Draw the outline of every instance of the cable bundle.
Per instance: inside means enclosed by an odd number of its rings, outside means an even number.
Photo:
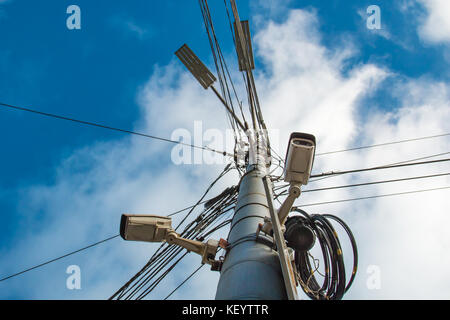
[[[189,252],[183,248],[176,245],[170,245],[164,242],[156,251],[143,268],[113,295],[109,299],[135,299],[139,300],[144,298],[154,290],[158,285],[175,267]],[[187,223],[180,235],[180,237],[202,241],[214,232],[227,225],[231,222],[231,219],[226,219],[226,212],[230,216],[232,215],[237,196],[237,187],[227,189],[218,196],[206,201],[206,205],[196,218]],[[181,221],[175,229],[176,230],[184,223],[196,207],[201,203],[203,199],[215,183],[232,169],[229,164],[215,181],[209,186],[204,194]]]
[[[294,211],[298,212],[302,215],[289,217],[286,223],[286,233],[296,225],[311,229],[320,245],[323,257],[324,265],[323,283],[320,285],[315,277],[315,273],[319,273],[315,258],[312,265],[310,260],[311,254],[307,251],[295,250],[295,264],[297,269],[299,282],[303,290],[311,299],[318,300],[340,300],[350,287],[355,277],[357,269],[358,256],[356,242],[350,229],[340,218],[332,215],[322,215],[316,214],[311,216],[301,209],[294,208]],[[342,249],[338,236],[330,221],[333,220],[342,226],[346,232],[350,240],[353,251],[353,272],[347,284],[344,260]]]

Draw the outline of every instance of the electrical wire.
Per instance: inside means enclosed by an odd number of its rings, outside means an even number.
[[[183,281],[171,292],[162,300],[166,300],[182,286],[193,276],[205,265],[203,264],[202,264],[196,269]]]
[[[434,191],[438,190],[449,189],[450,187],[440,187],[442,188],[437,188],[411,191],[395,193],[348,199],[329,201],[300,205],[293,208],[296,208],[328,204],[352,201],[362,200],[385,197],[403,195],[422,192]],[[0,279],[0,282],[14,277],[35,269],[69,256],[85,250],[92,247],[113,239],[120,235],[116,235],[105,239],[85,247],[56,258],[14,274]],[[326,189],[331,189],[349,187],[353,187],[371,184],[393,182],[424,178],[441,176],[449,174],[447,173],[442,174],[423,176],[406,178],[400,179],[380,181],[360,184],[317,189],[311,190],[306,190],[302,192],[320,191]],[[229,224],[232,220],[227,220],[212,229],[204,234],[199,238],[204,238],[213,232]],[[213,197],[212,199],[203,201],[197,204],[178,211],[169,215],[181,212],[198,205],[214,199]],[[233,209],[234,207],[227,209],[227,212]]]
[[[424,160],[441,156],[450,154],[450,152],[443,152],[445,153],[440,153],[422,157],[406,160],[398,162],[390,163],[382,166],[389,166],[403,164],[412,162],[417,161]],[[309,182],[315,182],[339,176],[341,174],[339,173],[334,174],[336,175],[325,176],[321,178],[318,178],[310,180]]]
[[[239,30],[240,26],[236,23],[238,20],[237,10],[235,2],[230,2],[232,10],[235,15],[235,23],[236,33],[240,36],[238,37],[234,37],[233,30],[231,26],[231,20],[228,8],[227,2],[224,1],[231,33],[232,35],[236,51],[238,47],[241,47],[243,56],[243,60],[244,66],[242,74],[243,80],[246,87],[249,111],[252,118],[253,128],[256,132],[262,132],[263,137],[263,141],[267,147],[267,154],[270,158],[270,140],[268,134],[266,125],[263,118],[260,105],[252,70],[251,64],[248,58],[250,53],[251,48],[246,43],[246,39],[240,39],[246,35],[241,34],[239,35]],[[256,142],[259,147],[259,135],[258,133]]]
[[[172,270],[174,266],[172,265],[167,272],[165,272],[159,277],[157,279],[152,285],[148,287],[147,291],[146,291],[137,298],[141,299],[144,297],[149,293],[157,286],[154,285],[160,283],[163,278]],[[363,198],[347,199],[344,201],[352,201],[364,199],[370,197],[365,197]],[[295,207],[294,209],[297,209],[304,206],[315,205],[322,204],[324,203],[315,203],[317,204],[312,204],[300,206]],[[422,192],[434,190],[439,190],[435,188],[436,189],[421,190],[413,191],[416,192]],[[382,195],[376,196],[374,197],[379,197],[395,195],[400,195],[398,194],[391,194],[387,195]],[[155,271],[160,272],[164,266],[160,266],[160,269]],[[413,193],[411,192],[407,192],[405,193],[400,193],[402,194]],[[326,202],[329,203],[334,203],[334,201],[332,202]],[[175,252],[175,256],[178,253],[178,252]],[[180,248],[179,252],[181,252],[182,251]],[[343,200],[337,200],[340,202]],[[192,231],[192,227],[191,225],[191,229]],[[195,226],[193,229],[195,230]]]
[[[206,226],[211,226],[216,219],[235,207],[231,206],[235,200],[235,194],[229,196],[224,209],[222,200],[219,196],[218,202],[221,206],[211,206],[214,208],[206,218],[201,215],[182,232],[191,236],[199,231],[205,231],[202,238],[229,224],[231,220],[225,220],[206,232]],[[49,117],[75,122],[82,124],[141,136],[153,139],[192,147],[225,155],[233,156],[225,152],[218,151],[208,147],[194,145],[146,134],[112,127],[96,123],[84,121],[16,106],[0,103],[1,106],[33,113]],[[220,76],[221,81],[222,92],[234,111],[230,91],[226,80],[226,76],[231,79],[218,43],[206,1],[204,1],[207,9],[207,16],[212,32],[214,42],[218,53],[215,57],[216,67],[221,69]],[[316,154],[317,156],[396,144],[446,136],[450,135],[450,133],[439,135],[417,138],[340,150]],[[351,279],[346,286],[342,286],[338,280],[331,280],[331,287],[323,297],[327,299],[340,298],[349,288],[356,272],[355,268]],[[313,178],[382,169],[387,169],[399,167],[446,161],[450,159],[442,159],[433,161],[403,165],[396,165],[338,172],[325,173],[311,176]],[[116,235],[75,251],[12,275],[1,279],[0,282],[40,267],[63,258],[87,249],[113,239],[120,235]],[[247,75],[248,79],[250,100],[255,100],[250,104],[256,106],[255,111],[258,119],[259,125],[263,124],[262,116],[251,70]],[[418,177],[390,180],[309,190],[302,191],[305,192],[320,191],[341,188],[354,187],[373,184],[402,181],[447,175],[449,174],[441,174]],[[446,189],[450,187],[437,188],[397,193],[367,197],[333,201],[297,206],[295,210],[301,207],[323,204],[366,199]],[[138,300],[144,297],[155,288],[174,267],[185,257],[188,252],[186,252],[173,263],[148,287],[138,296]],[[160,258],[161,262],[155,270],[156,274],[160,271],[183,250],[175,250],[170,246],[155,257],[166,257],[166,260]],[[202,200],[211,187],[210,187],[196,204],[173,213],[169,216],[191,209],[178,226],[181,226],[196,207],[211,200]],[[172,294],[191,278],[204,265],[201,265],[168,295],[165,299],[169,298]],[[349,232],[342,220],[330,215],[321,215],[319,219],[328,218],[336,220]],[[241,109],[242,116],[245,120],[241,105],[237,96],[233,83],[231,82],[232,87]],[[329,236],[336,235],[332,228],[322,234]],[[339,249],[339,243],[337,239],[333,249]],[[311,274],[305,283],[309,286],[311,282]],[[322,220],[323,226],[328,226],[328,223]],[[233,129],[235,124],[230,116]],[[331,249],[328,256],[332,257]],[[327,240],[328,245],[333,241]],[[222,177],[221,175],[215,182]],[[280,163],[277,168],[281,167]],[[308,272],[313,269],[309,268]]]
[[[432,178],[446,176],[450,175],[450,173],[441,173],[443,174],[438,174],[419,176],[404,178],[385,180],[370,182],[346,185],[329,187],[323,188],[311,189],[302,191],[302,193],[331,190],[344,188],[348,188],[364,186],[380,184],[399,182],[406,181]]]
[[[202,200],[204,201],[198,202],[195,204],[184,208],[174,212],[166,216],[169,217],[173,216],[190,209],[194,208],[199,205],[202,204],[203,204],[209,201],[210,200]]]
[[[233,210],[237,197],[237,188],[229,188],[217,196],[205,201],[201,201],[210,190],[212,186],[232,168],[228,165],[219,176],[207,189],[195,206],[192,206],[190,210],[178,225],[177,228],[184,224],[184,229],[180,234],[181,237],[201,241],[212,233],[227,225],[229,221],[224,221],[215,226],[225,214],[229,214]],[[152,256],[144,267],[114,294],[109,299],[143,299],[154,290],[157,286],[175,267],[184,257],[187,252],[183,253],[184,249],[175,245],[170,245],[164,242]],[[201,202],[203,202],[205,206],[198,216],[189,222],[187,220],[193,211]]]
[[[206,31],[209,41],[214,61],[216,68],[218,78],[222,93],[226,104],[229,105],[232,113],[235,114],[233,102],[231,97],[229,85],[228,84],[227,75],[229,76],[228,68],[222,54],[220,47],[215,31],[207,1],[205,0],[199,0],[199,3],[203,18]],[[237,121],[232,118],[230,114],[227,114],[234,133],[236,139],[237,135],[236,131]],[[232,82],[231,76],[229,77],[230,84]],[[237,95],[235,90],[235,94],[237,98]],[[234,84],[233,87],[234,90]],[[239,98],[238,101],[239,104]]]
[[[140,300],[147,296],[151,291],[156,288],[156,286],[166,277],[169,272],[173,270],[176,265],[190,252],[188,251],[187,251],[180,257],[168,268],[149,286],[135,299]],[[132,295],[131,298],[133,297]]]
[[[201,202],[214,185],[227,173],[231,170],[231,163],[227,165],[224,170],[208,187],[200,199],[194,207],[190,209],[189,213],[184,217],[175,229],[175,231],[181,226],[190,215],[198,204]]]
[[[0,102],[0,106],[6,107],[12,109],[24,111],[48,117],[69,121],[81,124],[110,130],[139,136],[170,143],[188,146],[194,148],[217,153],[221,154],[225,156],[234,156],[224,151],[220,151],[204,146],[199,146],[191,144],[173,140],[152,135],[137,132],[118,128],[113,127],[97,123],[81,120],[76,119],[54,114],[31,109],[23,107],[16,106]]]
[[[390,165],[367,168],[342,171],[335,171],[312,175],[309,177],[314,178],[315,178],[327,176],[338,175],[353,173],[363,172],[376,170],[389,169],[404,167],[411,166],[428,164],[435,163],[446,162],[450,161],[450,158],[445,158],[447,159],[443,159],[427,161],[408,163],[399,164],[395,165]]]
[[[175,253],[174,253],[166,259],[163,264],[158,267],[160,268],[153,272],[153,274],[144,279],[140,286],[141,288],[146,285],[147,285],[147,289],[136,298],[141,299],[148,295],[155,287],[155,280],[150,286],[148,284],[153,277],[165,267],[165,265],[179,253],[184,250],[181,248],[177,248]],[[200,233],[209,223],[204,222],[209,218],[211,218],[211,214],[210,217],[206,217],[202,220],[193,225],[188,225],[190,230],[188,233],[184,232],[182,233],[183,237],[190,239],[198,238],[195,236]],[[161,281],[163,277],[165,277],[171,269],[167,270],[169,271],[163,273],[161,277],[157,278],[157,284]],[[133,293],[126,298],[128,299],[133,298]],[[203,226],[199,229],[198,226]],[[232,211],[232,208],[228,209]],[[139,288],[136,289],[139,290]]]
[[[228,18],[229,28],[233,42],[236,51],[236,42],[233,31],[230,14],[228,8],[226,0],[224,0],[224,5],[226,10],[227,18]],[[241,100],[238,98],[233,82],[231,82],[235,96],[238,102],[241,114],[242,117],[245,123],[247,123],[243,110]],[[229,73],[228,74],[228,76],[230,79],[231,80]],[[227,72],[228,72],[228,68],[227,67]]]
[[[295,255],[295,263],[300,284],[306,295],[312,299],[317,300],[340,300],[349,289],[352,284],[357,272],[358,256],[356,241],[350,229],[343,220],[335,216],[326,214],[322,215],[318,214],[310,215],[303,210],[294,207],[294,210],[302,215],[290,216],[286,222],[286,234],[289,229],[297,233],[296,237],[301,237],[299,226],[310,229],[315,235],[319,242],[323,257],[324,265],[323,283],[320,286],[313,274],[318,271],[318,265],[314,262],[315,268],[313,269],[310,262],[310,255],[309,250],[297,249],[294,245]],[[344,228],[351,243],[353,254],[353,264],[352,275],[347,282],[343,252],[338,235],[333,226],[330,220],[334,221]]]
[[[411,159],[393,163],[391,163],[381,166],[376,167],[372,167],[373,170],[380,168],[410,163],[416,161],[423,160],[445,155],[450,154],[450,152],[447,152],[443,153],[435,154],[423,157]],[[333,171],[330,173],[324,173],[326,174],[322,178],[318,178],[309,180],[309,183],[311,183],[339,176],[345,173],[337,172],[333,173]],[[278,186],[275,186],[274,191],[288,187],[291,184],[283,184]],[[275,177],[275,178],[274,182],[278,182],[281,179],[282,175],[278,176],[280,177]]]
[[[442,174],[437,174],[411,177],[386,180],[377,181],[346,185],[328,187],[313,189],[302,190],[302,194],[303,193],[332,190],[337,189],[357,187],[372,185],[390,183],[406,181],[432,178],[446,176],[450,175],[450,173],[440,173]],[[286,195],[289,191],[285,190],[275,196],[278,198],[279,196]],[[281,188],[285,188],[288,186],[284,186]]]
[[[119,237],[119,233],[118,235],[113,236],[97,242],[77,250],[71,252],[61,256],[54,259],[52,259],[40,264],[24,270],[0,279],[0,282],[4,281],[17,276],[46,265],[64,258],[88,249],[103,243],[116,238]]]
[[[418,193],[450,189],[450,186],[444,186],[446,187],[441,187],[426,189],[417,190],[404,192],[392,193],[380,195],[369,196],[365,197],[361,197],[349,199],[336,200],[323,202],[319,202],[307,204],[304,204],[293,207],[294,208],[301,208],[305,207],[321,205],[339,203],[352,201],[363,200],[378,198],[403,195]]]
[[[227,224],[228,223],[223,223],[209,232],[205,235],[201,236],[195,236],[197,235],[209,225],[213,222],[224,213],[225,213],[234,209],[234,207],[230,207],[216,214],[212,213],[208,218],[208,216],[204,219],[191,227],[191,231],[190,233],[185,235],[186,238],[191,239],[195,238],[198,240],[203,240],[204,237],[212,232],[217,230]],[[149,289],[138,297],[138,299],[142,299],[143,298],[154,289],[150,287]],[[199,228],[197,227],[202,226]]]
[[[331,151],[327,152],[319,153],[316,154],[316,156],[320,156],[325,155],[339,153],[358,150],[371,148],[383,146],[399,144],[409,142],[417,141],[421,140],[437,138],[441,137],[450,136],[450,133],[443,133],[443,134],[414,138],[396,141],[383,143],[364,146],[361,146],[347,149]]]
[[[251,115],[254,129],[261,128],[261,123],[257,122],[255,114],[258,113],[254,110],[255,100],[255,95],[257,97],[256,89],[250,81],[250,77],[249,72],[251,75],[251,70],[249,61],[245,58],[244,64],[246,65],[245,72],[242,73],[243,81],[246,87],[248,101],[249,111]],[[224,0],[224,3],[227,15],[229,27],[233,42],[236,52],[238,52],[238,48],[242,45],[238,43],[238,39],[234,35],[230,14],[228,8],[227,2],[228,1]],[[244,50],[247,51],[246,47],[242,48],[242,53],[244,53]],[[237,27],[235,24],[235,28]]]
[[[22,271],[0,279],[0,282],[4,281],[30,271],[41,267],[69,256],[80,252],[108,241],[120,236],[119,234],[114,236],[113,236],[92,244],[69,253],[54,259],[45,262]],[[207,200],[205,200],[198,203],[194,205],[186,207],[186,208],[179,210],[167,215],[167,217],[170,217],[187,210],[197,206],[197,205],[206,203],[207,202],[213,200],[211,199]],[[221,226],[222,227],[225,225]]]

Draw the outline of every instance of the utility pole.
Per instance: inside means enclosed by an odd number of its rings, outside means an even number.
[[[265,243],[256,239],[257,226],[264,223],[270,216],[263,181],[266,174],[266,168],[261,166],[253,166],[248,168],[239,185],[239,195],[231,225],[228,240],[232,247],[227,254],[222,267],[216,294],[216,300],[282,300],[287,299],[278,253],[270,246],[270,242]],[[264,239],[263,235],[257,238]]]
[[[283,300],[288,298],[279,257],[274,240],[259,232],[262,226],[271,220],[268,202],[268,198],[272,194],[266,192],[263,180],[267,176],[270,165],[269,138],[260,110],[252,73],[254,65],[249,26],[248,21],[241,22],[235,0],[230,0],[234,18],[236,50],[238,55],[239,69],[245,72],[248,83],[249,104],[253,121],[254,139],[248,130],[247,134],[250,146],[249,151],[249,162],[246,172],[240,181],[238,198],[227,241],[230,245],[221,268],[221,274],[216,293],[216,300]],[[258,110],[258,117],[255,115]],[[265,160],[269,157],[269,161]]]
[[[265,162],[260,159],[264,157],[257,156],[257,163],[247,167],[247,171],[240,181],[238,198],[227,241],[230,246],[221,269],[221,274],[216,293],[216,300],[283,300],[287,299],[286,289],[283,280],[283,276],[280,264],[279,256],[271,239],[257,232],[258,226],[263,224],[270,219],[268,203],[263,181],[267,174]]]
[[[215,299],[220,300],[298,300],[297,286],[301,285],[304,292],[312,299],[341,299],[352,283],[356,273],[357,259],[356,244],[350,230],[340,218],[329,215],[310,215],[293,205],[301,193],[301,186],[308,183],[314,160],[316,141],[314,135],[297,132],[291,133],[285,160],[278,158],[283,164],[284,182],[289,182],[288,194],[280,208],[274,209],[273,184],[280,181],[281,176],[272,181],[269,173],[272,156],[268,132],[262,114],[252,71],[255,66],[253,58],[249,22],[240,20],[235,0],[230,0],[234,21],[234,40],[240,69],[247,85],[248,106],[252,121],[250,130],[244,114],[241,102],[235,93],[242,115],[235,113],[229,87],[234,87],[216,37],[209,10],[207,0],[199,0],[218,76],[214,75],[185,43],[174,53],[197,80],[205,90],[211,89],[224,106],[235,134],[235,148],[234,159],[235,169],[242,175],[236,199],[236,188],[227,188],[224,193],[210,200],[219,201],[217,207],[205,217],[201,214],[179,235],[171,225],[171,218],[152,215],[121,215],[121,236],[126,240],[169,243],[201,255],[203,264],[210,264],[212,270],[221,272]],[[159,266],[155,273],[152,268],[164,262],[163,250],[112,296],[131,298],[144,287],[138,298],[144,298],[183,257],[179,258],[148,286],[147,283],[163,270]],[[234,214],[227,239],[201,241],[205,239],[203,235],[194,239],[202,231],[204,221],[213,222],[209,218],[223,214],[223,208],[235,203]],[[346,285],[343,255],[336,233],[327,219],[335,220],[345,229],[352,243],[354,258],[354,268],[350,280]],[[316,233],[325,259],[325,282],[321,287],[313,276],[318,268],[312,269],[309,252],[315,244]],[[219,245],[227,251],[223,259],[215,260]],[[174,247],[165,247],[171,260],[182,251],[170,251]],[[218,78],[222,95],[213,85]],[[292,210],[299,212],[301,216],[288,216]],[[232,189],[232,202],[224,199],[230,195]],[[245,152],[245,159],[238,159]],[[205,235],[217,231],[217,227]],[[248,141],[241,138],[245,134]],[[205,205],[207,211],[212,207]]]
[[[208,69],[187,45],[183,45],[175,54],[205,89],[211,88],[221,101],[240,129],[246,133],[250,147],[248,151],[248,164],[245,173],[240,181],[238,198],[227,241],[229,245],[225,259],[221,267],[221,275],[216,294],[216,299],[234,300],[239,299],[264,299],[279,300],[287,298],[282,269],[280,265],[280,259],[273,239],[259,232],[260,228],[270,220],[268,197],[263,181],[270,166],[269,138],[260,109],[252,72],[254,65],[250,33],[248,21],[240,20],[235,0],[230,0],[234,18],[235,35],[235,44],[238,57],[239,68],[246,76],[248,84],[249,106],[253,122],[253,132],[248,130],[247,123],[243,124],[230,107],[226,101],[213,86],[216,79]],[[206,0],[201,7],[205,17],[209,16]],[[207,26],[208,34],[215,32],[212,26]],[[222,56],[219,52],[213,56]]]

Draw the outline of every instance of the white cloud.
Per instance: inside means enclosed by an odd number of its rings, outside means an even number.
[[[283,23],[269,22],[255,33],[254,42],[256,52],[265,68],[255,74],[266,123],[272,128],[280,129],[281,146],[277,151],[283,156],[288,135],[294,130],[316,134],[320,152],[345,148],[359,144],[370,144],[428,135],[448,131],[450,87],[445,83],[436,83],[431,79],[404,79],[391,89],[401,103],[389,112],[364,105],[364,98],[374,92],[390,74],[388,70],[372,64],[348,65],[348,59],[359,54],[351,43],[343,43],[341,47],[328,48],[322,43],[316,13],[293,9]],[[170,164],[170,151],[172,146],[138,137],[129,137],[116,142],[100,143],[79,150],[60,165],[54,185],[32,186],[24,192],[20,207],[25,228],[16,245],[7,252],[3,252],[2,274],[7,274],[80,246],[117,232],[120,214],[124,212],[165,214],[195,202],[199,196],[221,168],[209,166],[175,166]],[[450,296],[447,253],[450,245],[445,226],[450,222],[447,213],[450,204],[445,191],[311,208],[310,213],[327,212],[344,218],[355,233],[360,253],[360,270],[348,298],[446,298]],[[17,294],[27,298],[106,298],[144,264],[155,246],[147,244],[131,243],[116,239],[110,243],[1,284],[7,286],[1,297]],[[174,128],[192,128],[193,121],[203,119],[205,127],[225,129],[226,123],[222,107],[214,97],[200,87],[190,75],[172,64],[165,67],[157,67],[146,85],[140,89],[139,102],[142,107],[142,119],[136,130],[169,137]],[[365,167],[394,162],[449,150],[450,140],[446,138],[316,158],[314,171]],[[449,179],[442,178],[322,193],[303,194],[298,204],[448,185]],[[353,178],[346,176],[323,180],[307,187],[338,185],[352,182],[411,176],[446,170],[446,165],[370,173]],[[172,298],[213,299],[218,276],[205,268]],[[165,281],[154,298],[161,298],[167,293],[198,265],[199,258],[193,255],[186,263]],[[79,264],[83,273],[82,291],[73,293],[65,288],[65,268],[71,264]],[[382,272],[382,289],[377,291],[367,290],[367,265],[379,265]],[[230,176],[215,189],[213,193],[238,181]]]
[[[421,24],[418,29],[420,37],[426,41],[433,43],[450,43],[450,22],[449,18],[450,14],[450,2],[446,0],[417,0],[427,9],[427,15],[424,20]]]
[[[257,25],[263,23],[269,19],[272,20],[276,20],[283,19],[288,12],[289,12],[289,8],[293,0],[286,0],[281,2],[276,0],[259,0],[257,1],[253,1],[249,3],[250,7],[253,11],[260,12],[264,12],[263,15],[258,14],[252,18],[252,23],[255,23]]]
[[[346,58],[358,53],[352,51],[330,52],[320,42],[320,35],[315,27],[317,23],[316,16],[303,11],[293,11],[286,22],[279,26],[269,22],[267,29],[256,37],[257,46],[271,73],[270,78],[260,83],[267,121],[270,125],[285,129],[281,132],[282,142],[287,140],[287,135],[294,130],[315,133],[319,144],[318,152],[347,148],[359,144],[370,144],[447,132],[450,116],[448,83],[435,83],[432,79],[408,79],[393,81],[398,84],[391,90],[401,103],[393,110],[387,113],[375,108],[368,108],[361,104],[365,95],[374,91],[390,73],[375,65],[361,65],[353,67],[346,77],[341,71]],[[438,227],[448,221],[445,208],[450,207],[444,191],[402,197],[311,208],[311,212],[325,212],[337,214],[349,222],[357,237],[360,254],[360,272],[348,298],[447,298],[450,292],[438,283],[448,283],[449,277],[442,276],[450,265],[450,261],[441,259],[449,245],[449,239],[444,228]],[[337,169],[359,168],[416,158],[450,150],[448,138],[434,141],[408,144],[370,151],[352,153],[316,158],[315,172]],[[440,179],[383,185],[378,188],[358,188],[318,194],[304,194],[299,204],[402,191],[407,191],[448,185],[449,179]],[[425,174],[446,169],[444,165],[362,175],[358,178],[342,177],[324,180],[309,187],[337,185]],[[366,286],[366,267],[373,264],[380,265],[382,272],[382,288],[378,291],[369,291]],[[438,276],[420,276],[420,270],[430,270]],[[360,117],[365,108],[370,113],[369,117]]]
[[[320,146],[321,150],[339,148],[345,146],[359,135],[355,120],[358,115],[358,99],[375,88],[387,75],[386,71],[374,65],[369,64],[355,66],[344,75],[343,70],[346,66],[346,60],[357,53],[351,43],[344,43],[342,47],[329,50],[320,43],[320,35],[317,30],[317,17],[313,13],[297,10],[290,13],[287,23],[281,24],[269,23],[266,30],[255,37],[255,43],[269,73],[266,77],[260,79],[259,87],[262,97],[265,115],[268,124],[276,128],[286,128],[311,132],[321,141]],[[286,142],[290,130],[283,130],[282,142]]]
[[[128,21],[127,20],[126,25],[128,28],[128,30],[136,34],[139,39],[141,39],[145,37],[148,33],[148,30],[145,29],[139,26],[133,21]]]
[[[7,257],[2,265],[1,275],[8,274],[62,254],[68,251],[118,233],[121,212],[168,214],[195,202],[223,166],[173,166],[170,157],[173,145],[139,137],[128,137],[116,142],[98,143],[77,151],[59,166],[54,185],[36,185],[22,191],[24,196],[18,211],[23,214],[20,218],[26,227],[17,239],[14,249],[3,254]],[[123,242],[120,238],[91,251],[48,266],[45,270],[27,274],[20,278],[9,280],[7,291],[1,291],[2,298],[18,294],[22,297],[35,299],[78,298],[106,298],[145,264],[156,245]],[[221,107],[213,97],[198,99],[206,93],[185,73],[180,73],[181,67],[168,66],[157,70],[141,93],[143,124],[136,129],[142,132],[156,133],[160,136],[169,137],[172,130],[178,127],[190,128],[194,120],[207,116],[213,106],[216,110]],[[66,268],[71,264],[80,265],[82,273],[82,291],[70,291],[65,288]],[[215,195],[235,181],[231,176],[212,190]],[[158,294],[159,298],[175,286],[174,280],[168,279],[172,285]],[[212,122],[214,127],[226,126],[218,118]]]
[[[133,18],[122,15],[118,15],[111,18],[109,22],[112,26],[119,29],[124,34],[133,36],[140,40],[145,40],[149,38],[153,35],[153,30],[148,26],[144,26],[136,22]]]
[[[348,207],[352,214],[359,217],[353,227],[360,239],[361,267],[360,279],[355,283],[355,289],[349,297],[356,298],[421,299],[448,299],[450,292],[448,288],[442,284],[450,281],[446,271],[450,265],[450,260],[446,258],[450,243],[450,239],[444,226],[450,222],[450,218],[447,214],[450,204],[447,190],[403,196],[395,198],[371,201],[370,205],[356,204]],[[401,99],[401,107],[391,112],[374,114],[364,126],[365,135],[368,143],[399,140],[406,137],[419,137],[448,131],[450,116],[449,100],[450,96],[450,85],[441,83],[435,83],[429,79],[408,80],[396,87],[394,91]],[[390,163],[448,151],[450,146],[449,138],[403,144],[363,153],[357,156],[363,164]],[[382,185],[372,189],[373,194],[383,194],[449,186],[450,178],[437,178]],[[368,175],[363,180],[379,180],[448,172],[448,164],[437,165],[388,170]],[[365,268],[371,264],[380,265],[382,273],[382,288],[378,291],[367,291],[365,284],[367,277]]]

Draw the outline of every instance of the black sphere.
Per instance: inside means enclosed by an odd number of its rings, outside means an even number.
[[[309,227],[301,223],[288,224],[285,234],[285,238],[287,241],[288,246],[292,248],[297,251],[308,251],[314,246],[316,237],[312,229]]]

